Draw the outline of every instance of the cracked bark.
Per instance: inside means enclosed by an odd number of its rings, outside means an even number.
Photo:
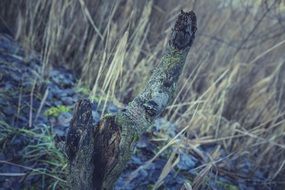
[[[125,167],[133,151],[134,144],[138,138],[164,110],[169,103],[173,101],[177,81],[182,71],[186,57],[193,42],[195,37],[196,28],[196,17],[194,11],[186,12],[181,11],[176,21],[166,50],[162,58],[160,63],[154,71],[147,84],[144,90],[132,101],[128,105],[124,110],[114,115],[109,115],[104,117],[97,126],[92,126],[92,118],[91,103],[87,100],[80,100],[76,105],[66,142],[66,150],[69,160],[68,184],[70,189],[79,190],[77,189],[87,190],[91,189],[100,190],[102,189],[107,190],[112,189],[114,184]]]

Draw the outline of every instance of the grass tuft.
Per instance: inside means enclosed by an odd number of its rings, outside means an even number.
[[[37,189],[66,189],[66,180],[65,180],[67,168],[67,159],[65,154],[59,149],[55,143],[51,127],[47,126],[40,126],[32,129],[18,128],[12,127],[1,121],[0,128],[0,145],[1,149],[0,153],[7,155],[7,160],[0,160],[2,166],[6,165],[15,167],[22,172],[17,175],[13,175],[14,179],[9,178],[7,179],[15,180],[23,183],[25,187]],[[1,176],[12,177],[9,173],[0,174]],[[15,174],[12,171],[10,174]]]

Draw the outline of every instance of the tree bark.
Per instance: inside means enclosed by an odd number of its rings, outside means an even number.
[[[128,105],[124,110],[112,115],[108,115],[103,118],[97,126],[92,126],[92,118],[91,103],[87,100],[80,100],[76,105],[71,124],[67,137],[66,146],[66,150],[69,160],[69,165],[68,182],[70,189],[79,190],[77,189],[87,190],[92,189],[99,190],[103,189],[108,190],[113,188],[114,184],[127,164],[134,149],[134,144],[139,137],[165,109],[168,104],[173,101],[177,81],[182,71],[186,57],[193,42],[195,37],[196,28],[196,17],[194,11],[186,12],[181,11],[176,21],[166,50],[159,65],[154,71],[147,84],[144,90],[132,101]]]

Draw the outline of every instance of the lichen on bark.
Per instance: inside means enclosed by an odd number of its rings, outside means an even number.
[[[77,103],[72,120],[70,129],[67,136],[66,151],[69,158],[69,167],[68,182],[71,189],[85,189],[107,190],[112,189],[114,184],[125,167],[133,151],[134,145],[138,136],[140,136],[165,109],[168,104],[172,102],[175,92],[176,84],[181,73],[188,53],[195,37],[195,33],[197,29],[196,22],[196,17],[194,11],[186,12],[181,11],[172,30],[171,37],[169,41],[168,46],[159,64],[152,74],[143,91],[132,101],[128,105],[124,110],[113,115],[104,117],[97,126],[92,126],[91,103],[87,100],[82,100]]]

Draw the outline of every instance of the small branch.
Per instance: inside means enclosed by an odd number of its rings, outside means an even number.
[[[81,100],[76,106],[71,125],[67,138],[66,147],[67,154],[69,158],[69,171],[68,182],[71,189],[85,189],[107,190],[112,189],[114,184],[126,166],[129,159],[133,151],[134,144],[138,138],[165,109],[168,104],[173,101],[177,81],[182,71],[186,57],[193,42],[197,28],[196,23],[196,17],[194,11],[186,12],[181,11],[172,31],[172,34],[166,51],[162,58],[160,63],[153,73],[144,90],[122,111],[114,115],[104,117],[96,127],[92,126],[92,118],[91,103],[87,100]]]
[[[192,10],[188,13],[181,11],[180,15],[179,15],[172,32],[168,47],[167,48],[165,53],[162,58],[160,63],[153,73],[150,79],[142,93],[137,96],[129,105],[127,109],[131,113],[128,113],[129,117],[135,120],[141,120],[143,115],[146,121],[151,122],[161,114],[169,103],[173,100],[176,84],[183,68],[185,61],[187,55],[195,37],[195,33],[197,29],[196,22],[196,18],[195,14]]]

